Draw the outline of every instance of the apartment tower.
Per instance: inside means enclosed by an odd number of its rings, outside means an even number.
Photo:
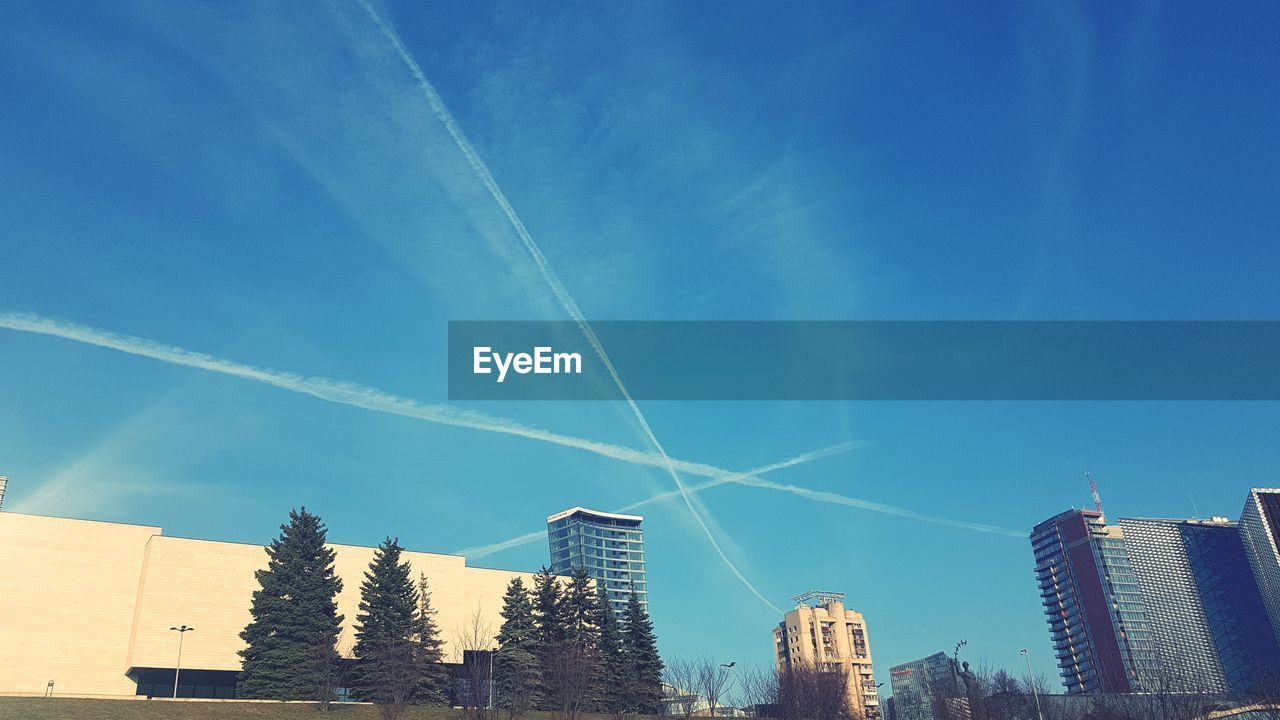
[[[1059,514],[1035,526],[1030,537],[1036,563],[1035,570],[1061,678],[1068,693],[1129,693],[1143,690],[1158,667],[1156,652],[1139,585],[1126,548],[1124,533],[1120,527],[1107,525],[1101,511],[1073,509]]]
[[[819,670],[844,670],[847,675],[849,704],[852,710],[867,718],[880,718],[878,698],[874,676],[867,625],[862,614],[845,608],[843,593],[811,591],[794,598],[797,605],[773,630],[777,669],[781,671],[797,668],[811,668]]]
[[[647,610],[647,591],[642,516],[603,512],[576,507],[548,516],[547,525],[552,570],[566,575],[578,567],[584,567],[590,577],[603,586],[612,609],[621,617],[631,594],[636,594]]]

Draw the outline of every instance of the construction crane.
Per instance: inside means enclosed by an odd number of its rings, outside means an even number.
[[[1085,477],[1088,481],[1095,506],[1096,511],[1101,515],[1104,515],[1103,506],[1097,486],[1091,476],[1091,473],[1086,472]]]

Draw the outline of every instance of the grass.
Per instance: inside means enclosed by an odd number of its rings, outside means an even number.
[[[58,698],[11,698],[0,698],[0,720],[237,720],[241,719],[272,720],[378,720],[377,708],[367,705],[334,704],[330,712],[320,713],[313,703],[218,702],[180,702]],[[439,707],[408,707],[401,720],[466,720],[462,710]],[[550,720],[550,713],[533,712],[522,716],[520,720]],[[606,716],[586,715],[583,720],[603,720]],[[504,719],[506,715],[496,713],[490,716],[495,720]]]

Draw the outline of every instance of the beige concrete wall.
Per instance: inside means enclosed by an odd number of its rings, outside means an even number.
[[[241,631],[250,620],[249,607],[256,584],[255,571],[265,567],[268,559],[262,546],[162,536],[160,528],[0,513],[0,692],[42,692],[47,681],[54,678],[58,693],[133,694],[135,685],[124,674],[132,667],[174,667],[179,635],[168,628],[184,624],[197,629],[186,634],[183,647],[183,668],[237,671],[240,667]],[[480,647],[490,646],[500,626],[502,596],[510,579],[519,576],[531,587],[533,574],[466,567],[464,557],[406,551],[415,582],[420,573],[426,573],[448,661],[457,662],[463,649],[475,646],[475,627],[480,628]],[[345,585],[338,597],[338,611],[345,616],[338,648],[347,656],[353,648],[361,582],[375,551],[371,548],[335,544],[335,570]]]
[[[161,528],[41,517],[0,511],[0,692],[28,692],[42,695],[49,680],[54,680],[57,694],[133,694],[135,685],[124,676],[136,597],[146,544]]]

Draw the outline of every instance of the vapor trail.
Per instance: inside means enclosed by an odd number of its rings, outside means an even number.
[[[406,48],[397,33],[382,18],[367,0],[358,0],[418,82],[432,109],[489,193],[498,204],[529,253],[554,294],[584,335],[609,373],[645,434],[663,460],[665,468],[675,483],[688,510],[726,566],[750,591],[775,612],[782,612],[745,577],[723,550],[693,502],[671,459],[622,381],[596,334],[507,199],[483,161],[457,125],[440,96]]]
[[[560,434],[479,412],[465,410],[448,405],[423,403],[359,384],[257,367],[134,336],[124,335],[26,313],[0,312],[0,328],[69,340],[178,365],[257,382],[334,403],[440,424],[522,437],[587,452],[625,462],[650,467],[663,467],[664,461],[654,453],[647,453],[623,446]],[[885,504],[768,481],[748,473],[734,472],[704,463],[674,459],[670,461],[684,473],[711,479],[693,489],[698,490],[729,482],[789,493],[807,499],[986,533],[1023,537],[1024,533],[1000,527],[938,518]],[[760,473],[834,455],[860,445],[854,440],[759,468]],[[667,491],[628,506],[624,510],[675,496],[679,491]]]
[[[929,523],[1013,537],[1025,538],[1027,533],[992,525],[937,517],[901,508],[891,505],[853,498],[834,493],[779,483],[754,476],[745,476],[732,481],[739,484],[784,492],[814,501],[850,507],[907,518]]]
[[[689,492],[695,493],[727,483],[740,481],[744,478],[763,474],[838,454],[865,445],[858,441],[849,441],[832,446],[801,454],[785,460],[758,467],[743,473],[729,473],[688,488]],[[479,559],[510,548],[522,546],[545,538],[545,531],[535,531],[499,542],[481,546],[472,546],[455,551],[456,554],[465,556],[469,559]],[[659,493],[617,509],[613,512],[623,513],[678,496],[679,490],[672,490]]]

